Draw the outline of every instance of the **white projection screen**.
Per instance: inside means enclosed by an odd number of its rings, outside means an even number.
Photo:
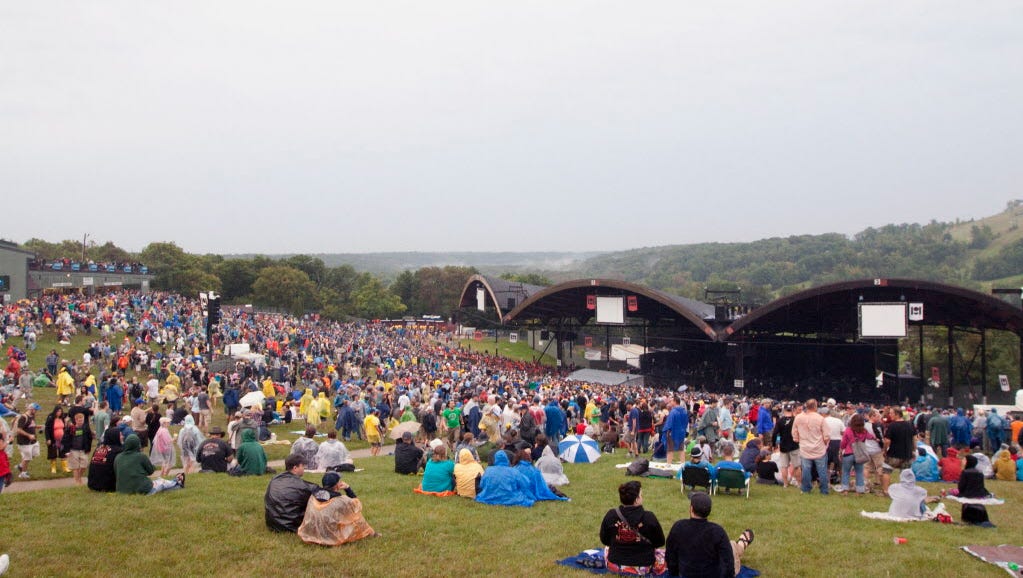
[[[480,311],[485,311],[485,291],[483,287],[478,287],[476,291],[477,309]]]
[[[907,336],[907,312],[905,303],[859,303],[859,333],[861,338],[902,338]]]
[[[625,320],[624,311],[624,297],[604,297],[598,296],[596,303],[596,322],[604,324],[624,324]]]

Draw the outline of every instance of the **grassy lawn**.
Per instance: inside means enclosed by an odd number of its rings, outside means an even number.
[[[539,503],[530,509],[487,506],[459,498],[440,499],[412,494],[417,479],[393,475],[393,457],[365,458],[356,463],[366,471],[344,475],[363,501],[367,521],[385,537],[334,549],[305,545],[296,536],[271,534],[264,526],[262,500],[268,478],[232,478],[213,474],[189,476],[187,490],[150,497],[99,494],[76,488],[3,495],[8,522],[3,548],[12,558],[11,576],[66,574],[71,567],[79,575],[223,575],[227,573],[366,576],[433,576],[459,571],[476,576],[586,576],[555,565],[553,561],[597,545],[599,523],[607,509],[616,504],[616,486],[627,478],[612,466],[625,458],[619,453],[592,465],[565,465],[572,484],[564,489],[574,500],[566,503]],[[858,511],[887,509],[887,499],[870,496],[803,496],[794,489],[754,487],[750,501],[734,495],[716,497],[712,517],[734,537],[746,526],[756,529],[756,539],[744,561],[768,576],[816,576],[825,575],[902,576],[908,573],[937,577],[1001,575],[998,571],[957,550],[960,545],[1016,543],[1023,529],[1019,506],[1023,485],[993,482],[988,487],[1008,500],[1008,505],[988,508],[997,530],[946,526],[929,522],[900,524],[862,519]],[[657,514],[666,530],[689,509],[674,480],[644,479],[645,507]],[[908,538],[907,544],[893,545],[895,535]]]
[[[393,457],[357,459],[361,471],[344,476],[361,497],[368,522],[385,537],[333,549],[304,545],[296,536],[272,534],[264,528],[262,499],[269,478],[232,478],[213,474],[189,476],[187,490],[150,497],[97,494],[82,487],[1,495],[7,520],[0,551],[11,554],[11,576],[100,575],[139,576],[247,575],[436,576],[453,572],[475,576],[587,576],[555,565],[553,561],[598,545],[598,526],[607,509],[617,504],[616,486],[627,479],[613,464],[628,461],[620,452],[591,465],[566,464],[565,471],[573,482],[563,490],[573,499],[566,503],[540,503],[529,509],[486,506],[459,498],[438,499],[411,493],[418,480],[393,474]],[[803,495],[793,488],[754,486],[749,502],[737,496],[716,496],[712,517],[734,537],[746,526],[756,529],[756,539],[743,561],[767,576],[887,576],[924,575],[929,577],[1000,576],[1002,572],[957,550],[960,545],[1018,543],[1023,531],[1023,484],[989,481],[987,486],[1008,502],[988,509],[996,530],[925,523],[899,524],[863,519],[858,512],[887,510],[888,499],[873,496]],[[667,532],[674,521],[688,514],[688,506],[675,481],[643,479],[645,506],[656,514]],[[280,438],[294,439],[300,424],[274,427]],[[53,409],[53,389],[35,392],[45,410]],[[43,459],[37,459],[32,470],[34,478],[50,477]],[[287,445],[267,448],[271,459],[284,457]],[[78,343],[67,347],[66,357],[83,349]],[[959,507],[948,501],[953,517],[959,520]],[[908,538],[907,544],[893,545],[895,535]],[[924,484],[933,494],[946,485]],[[32,359],[49,351],[45,343]]]
[[[459,346],[473,351],[480,351],[493,355],[496,349],[498,356],[520,361],[532,362],[538,359],[542,364],[553,367],[557,364],[554,356],[548,353],[540,357],[540,352],[534,350],[526,343],[522,341],[512,344],[505,338],[495,343],[492,339],[485,339],[481,341],[469,340],[459,340]]]

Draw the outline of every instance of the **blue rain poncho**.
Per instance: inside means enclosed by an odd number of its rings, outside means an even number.
[[[518,471],[510,466],[506,451],[497,451],[495,457],[494,465],[486,469],[481,480],[481,492],[477,495],[476,502],[495,505],[532,507],[534,501],[531,497],[530,482]]]
[[[526,478],[529,484],[530,497],[535,501],[558,500],[567,500],[567,498],[560,497],[553,493],[548,486],[541,472],[529,461],[521,460],[514,468]]]

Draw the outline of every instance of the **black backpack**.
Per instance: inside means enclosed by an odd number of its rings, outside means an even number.
[[[626,475],[635,476],[645,476],[649,469],[649,460],[645,458],[638,458],[631,462],[626,469]]]

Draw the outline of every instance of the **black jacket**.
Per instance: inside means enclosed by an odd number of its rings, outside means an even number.
[[[87,485],[91,490],[105,492],[114,492],[116,488],[116,476],[114,468],[114,460],[122,451],[120,432],[117,428],[113,427],[107,429],[103,437],[103,443],[95,450],[89,465],[87,475]]]
[[[653,513],[644,510],[642,506],[620,506],[619,508],[626,521],[646,539],[624,543],[618,539],[619,533],[620,519],[614,509],[609,510],[603,519],[600,530],[600,538],[602,544],[609,546],[608,560],[619,565],[642,566],[652,566],[655,561],[655,549],[665,545],[665,539],[663,531],[656,517]]]
[[[394,472],[401,474],[416,474],[419,468],[419,462],[423,454],[423,450],[419,448],[414,444],[408,444],[404,443],[399,440],[396,444],[394,449],[395,467]]]
[[[309,497],[320,487],[289,472],[285,472],[274,477],[270,482],[264,497],[265,507],[265,520],[267,527],[271,530],[279,532],[296,532],[303,520]]]

